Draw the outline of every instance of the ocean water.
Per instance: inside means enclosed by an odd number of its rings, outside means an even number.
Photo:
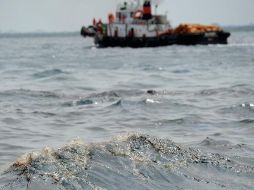
[[[91,39],[83,39],[77,34],[0,34],[0,190],[14,190],[34,189],[39,190],[119,189],[153,189],[192,190],[242,189],[251,190],[254,186],[254,42],[254,31],[234,31],[227,45],[191,46],[170,46],[166,47],[133,49],[129,48],[116,48],[96,49]]]

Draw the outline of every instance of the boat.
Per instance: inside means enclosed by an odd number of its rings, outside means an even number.
[[[152,5],[151,0],[144,0],[141,4],[141,0],[137,0],[134,2],[126,2],[118,4],[115,14],[108,14],[108,23],[103,23],[100,18],[98,22],[93,18],[93,24],[87,27],[83,26],[81,30],[81,35],[84,37],[93,37],[97,47],[130,47],[134,48],[145,47],[153,47],[173,45],[197,45],[220,44],[227,44],[230,33],[223,30],[221,27],[213,25],[187,24],[181,24],[177,27],[173,28],[168,20],[166,15],[157,14],[158,4]],[[153,15],[153,8],[155,13]]]

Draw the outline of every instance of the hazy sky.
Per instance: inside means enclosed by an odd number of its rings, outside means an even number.
[[[82,25],[86,25],[90,24],[93,17],[106,19],[109,12],[115,12],[115,7],[117,2],[121,2],[121,0],[0,0],[0,31],[3,32],[13,31],[20,32],[45,31],[78,31]],[[161,0],[158,12],[164,13],[166,12],[173,25],[176,25],[183,22],[208,24],[213,23],[218,23],[222,25],[241,25],[254,23],[254,0]]]

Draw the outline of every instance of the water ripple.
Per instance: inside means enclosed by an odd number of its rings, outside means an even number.
[[[67,72],[65,72],[60,69],[54,69],[50,70],[47,70],[33,74],[34,77],[37,78],[45,78],[57,75],[63,74],[67,74]]]

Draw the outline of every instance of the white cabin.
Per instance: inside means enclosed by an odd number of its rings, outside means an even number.
[[[136,3],[129,3],[125,2],[117,6],[116,13],[113,17],[115,18],[113,20],[109,20],[109,22],[107,25],[107,36],[122,37],[132,36],[139,37],[155,37],[159,34],[171,29],[170,23],[168,21],[166,15],[153,15],[151,10],[152,8],[150,4],[150,0],[144,0],[144,4],[142,6],[139,1]],[[147,10],[150,15],[150,19],[144,19],[144,14],[147,14]],[[147,8],[145,3],[149,3]]]

